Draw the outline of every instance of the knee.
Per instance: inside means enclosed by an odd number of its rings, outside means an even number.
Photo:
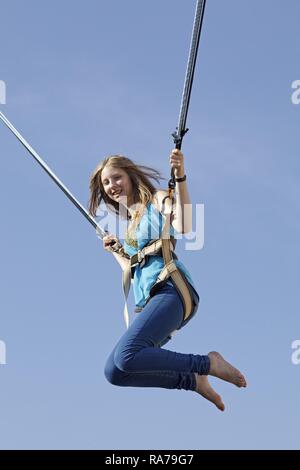
[[[122,372],[118,369],[114,363],[108,362],[107,362],[104,369],[104,374],[107,380],[110,384],[115,385],[121,386],[122,384]]]
[[[116,350],[115,353],[114,358],[114,362],[118,369],[124,373],[129,373],[136,372],[133,359],[134,359],[134,355],[133,351],[127,351],[127,352],[120,350],[121,351]]]

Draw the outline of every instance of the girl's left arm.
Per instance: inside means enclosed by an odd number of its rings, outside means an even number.
[[[175,213],[175,217],[173,220],[172,225],[177,232],[182,233],[189,233],[192,229],[192,206],[188,191],[187,182],[186,180],[181,182],[176,182],[175,191],[176,196]],[[184,163],[184,156],[182,152],[177,149],[173,149],[170,158],[170,163],[172,168],[174,168],[174,174],[175,178],[181,178],[185,176]]]
[[[186,181],[181,182],[176,182],[175,191],[176,201],[173,207],[173,216],[171,220],[171,224],[178,233],[189,233],[192,229],[192,206],[189,195]],[[184,168],[184,156],[178,149],[174,149],[170,157],[171,167],[174,167],[174,174],[175,178],[180,178],[185,175]],[[157,204],[157,207],[160,212],[162,211],[162,200],[168,195],[168,191],[162,190],[158,190],[155,195],[155,200]],[[166,199],[165,204],[165,210],[168,214],[170,210],[171,203],[170,199]]]

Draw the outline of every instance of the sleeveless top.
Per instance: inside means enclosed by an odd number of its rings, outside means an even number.
[[[141,249],[151,240],[160,238],[164,223],[165,218],[152,203],[149,202],[137,227],[135,233],[136,240],[124,240],[124,251],[130,256],[135,254]],[[147,258],[146,262],[143,266],[137,265],[135,269],[133,281],[133,288],[136,307],[143,308],[145,305],[149,297],[151,288],[155,283],[159,274],[164,266],[164,261],[162,256],[154,255]],[[174,260],[176,266],[182,270],[191,286],[195,289],[195,287],[190,275],[183,263],[178,260]],[[171,224],[170,229],[170,235],[175,237],[176,231]],[[167,280],[167,284],[173,286],[171,280]]]

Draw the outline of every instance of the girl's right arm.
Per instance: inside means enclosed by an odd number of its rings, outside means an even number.
[[[123,271],[129,268],[130,264],[130,259],[124,257],[118,253],[113,250],[111,245],[110,244],[111,241],[119,241],[117,237],[113,235],[107,235],[103,237],[103,246],[105,250],[113,254],[116,259],[120,265]]]
[[[120,265],[123,271],[126,269],[128,269],[130,266],[130,260],[126,258],[115,252],[113,252],[113,254],[116,259]]]

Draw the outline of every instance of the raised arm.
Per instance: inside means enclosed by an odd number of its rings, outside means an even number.
[[[176,200],[174,206],[174,216],[171,220],[171,224],[178,233],[189,233],[192,229],[192,206],[188,191],[187,182],[186,180],[181,182],[176,182],[175,191]],[[175,148],[170,156],[170,161],[171,167],[174,167],[175,178],[181,178],[185,176],[184,163],[184,157],[181,151]],[[156,202],[159,210],[161,211],[162,207],[162,201],[169,191],[161,190],[156,191]],[[165,206],[167,213],[171,203],[170,199],[166,199]]]
[[[108,252],[112,253],[113,255],[120,265],[123,271],[129,267],[130,265],[130,259],[127,258],[114,251],[111,246],[110,243],[112,240],[117,241],[119,241],[117,237],[114,235],[108,235],[103,237],[103,248]]]

